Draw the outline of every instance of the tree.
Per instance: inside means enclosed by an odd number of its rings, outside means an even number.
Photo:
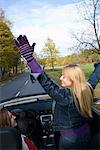
[[[81,6],[80,4],[78,8],[79,10],[80,15],[81,13],[81,17],[87,24],[88,25],[90,26],[80,34],[82,35],[79,36],[75,34],[74,35],[74,36],[77,40],[78,41],[78,45],[77,47],[82,49],[87,48],[93,49],[93,51],[99,54],[100,54],[100,0],[82,0],[81,2]]]
[[[56,59],[59,53],[59,49],[57,48],[56,47],[56,46],[52,39],[48,38],[46,42],[45,43],[45,47],[44,45],[43,50],[45,58],[49,59],[47,60],[51,62],[50,63],[52,67],[53,70],[54,68],[54,64],[56,61]]]
[[[99,54],[92,52],[95,50],[93,49],[84,49],[84,51],[81,51],[79,55],[80,59],[81,57],[80,62],[83,63],[81,62],[86,63],[92,63],[98,61],[99,61],[100,57]]]
[[[1,15],[0,20],[0,66],[1,76],[3,77],[5,73],[10,73],[11,69],[14,67],[16,67],[16,69],[19,62],[20,58],[18,50],[16,47],[13,38],[14,40],[14,37],[12,33],[8,24],[8,20],[6,23],[6,19],[4,17],[3,13],[1,13],[3,11],[0,11],[0,15]]]

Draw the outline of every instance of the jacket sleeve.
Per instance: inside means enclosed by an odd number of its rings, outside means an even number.
[[[94,64],[94,69],[90,76],[88,81],[91,85],[94,90],[97,84],[100,80],[100,61],[98,61],[98,62]]]
[[[69,89],[63,88],[62,88],[58,85],[52,80],[49,78],[45,72],[42,72],[38,77],[37,79],[41,85],[43,87],[50,97],[52,97],[55,101],[61,105],[65,106],[69,104],[69,98],[71,97],[71,93]]]

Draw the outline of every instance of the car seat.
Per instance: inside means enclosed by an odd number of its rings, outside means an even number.
[[[21,150],[22,148],[22,141],[20,132],[15,128],[0,128],[0,150]]]
[[[89,149],[92,150],[99,150],[100,148],[100,110],[98,110],[94,108],[92,114],[93,112],[93,118],[89,120],[88,124],[89,122],[89,124],[92,137],[90,142],[89,145]],[[99,107],[100,105],[100,99],[94,99],[96,100],[93,102],[97,103],[95,102],[99,103]]]
[[[100,150],[100,132],[98,133],[93,136],[89,145],[90,145],[89,148],[91,150]]]

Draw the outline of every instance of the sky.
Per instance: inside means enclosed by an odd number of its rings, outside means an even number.
[[[17,1],[11,0],[0,0],[0,8],[4,9],[6,18],[12,22],[12,25],[11,30],[14,36],[17,37],[21,34],[27,36],[31,45],[34,42],[36,42],[35,51],[38,54],[40,54],[45,42],[46,42],[47,38],[51,38],[56,45],[57,48],[59,48],[60,53],[62,56],[67,55],[71,52],[67,50],[74,46],[76,42],[76,41],[73,37],[72,33],[83,30],[83,24],[85,28],[85,24],[81,21],[79,12],[76,6],[76,5],[80,5],[80,0],[15,0]]]

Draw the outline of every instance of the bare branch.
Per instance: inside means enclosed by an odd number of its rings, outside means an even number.
[[[95,51],[99,54],[100,54],[100,29],[99,31],[100,27],[100,21],[99,23],[100,16],[100,12],[99,14],[100,10],[99,11],[100,4],[100,0],[91,0],[85,1],[87,0],[82,0],[82,3],[79,9],[80,9],[80,11],[81,17],[85,20],[83,21],[87,21],[89,26],[89,30],[87,27],[87,32],[86,30],[83,34],[82,32],[80,38],[79,36],[74,34],[74,38],[78,41],[79,46],[83,46],[82,47],[84,46],[84,48],[87,46],[91,48],[91,46],[94,50]]]

